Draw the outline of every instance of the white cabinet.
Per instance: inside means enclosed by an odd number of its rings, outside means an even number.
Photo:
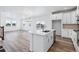
[[[52,15],[52,20],[62,20],[62,13],[60,13]]]
[[[72,11],[71,14],[71,24],[77,24],[77,22],[76,11]]]
[[[72,30],[71,29],[67,29],[67,37],[70,38],[71,38]]]
[[[68,12],[66,16],[67,24],[70,24],[71,20],[71,16],[70,18],[71,14],[71,12],[69,12],[69,14]]]
[[[71,15],[68,11],[67,13],[63,13],[63,21],[62,19],[63,23],[64,24],[70,24],[71,20],[70,14]]]
[[[53,15],[52,16],[52,20],[56,20],[57,15],[55,14]]]
[[[71,30],[67,29],[62,29],[62,37],[70,38],[71,36]]]
[[[47,35],[45,38],[44,36],[44,51],[47,51],[49,44],[48,45],[49,40]]]
[[[32,49],[33,47],[33,52],[44,52],[48,51],[48,50],[51,46],[53,43],[53,38],[52,33],[49,33],[49,34],[42,36],[43,35],[38,35],[34,34],[33,37],[33,44],[32,47],[33,45]]]
[[[44,37],[37,35],[33,35],[33,52],[39,52],[44,51],[44,46],[43,44],[44,40],[46,44],[47,43],[46,41],[48,40],[44,39]],[[48,45],[46,45],[46,46],[47,46]]]
[[[79,46],[77,44],[77,33],[73,31],[72,32],[72,36],[71,36],[73,44],[74,44],[74,47],[77,52],[79,52]]]
[[[67,33],[66,29],[62,29],[62,37],[67,37]]]
[[[52,36],[54,36],[52,32],[47,35],[48,45],[48,47],[49,49],[54,41],[53,39],[54,37]]]
[[[77,6],[77,14],[79,17],[79,6]]]
[[[63,13],[62,24],[66,24],[67,23],[66,14],[67,13]]]
[[[26,31],[32,30],[32,21],[30,20],[23,20],[22,25],[22,30],[28,30]]]
[[[76,24],[77,23],[76,19],[77,21],[76,12],[77,11],[70,11],[72,12],[63,13],[63,21],[62,19],[63,24]]]
[[[76,15],[76,11],[70,11],[72,12],[63,13],[62,26],[62,30],[63,28],[62,33],[62,36],[69,38],[71,37],[71,31],[73,30],[69,29],[64,29],[63,26],[63,24],[77,24],[77,23],[76,19],[77,21]]]
[[[57,14],[57,17],[55,18],[60,19],[62,20],[62,13]]]

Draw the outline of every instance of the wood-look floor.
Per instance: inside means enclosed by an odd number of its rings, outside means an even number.
[[[16,32],[9,32],[5,33],[5,34],[4,47],[7,52],[29,52],[29,40],[27,38],[27,33],[22,31],[16,31],[18,32],[14,31]]]
[[[27,34],[28,36],[27,32],[19,31],[15,32],[9,32],[5,33],[5,38],[3,46],[5,48],[6,52],[29,52],[29,44],[30,46],[29,41],[27,38]],[[53,46],[52,44],[52,46],[49,50],[48,52],[74,52],[75,50],[71,40],[67,39],[63,39],[63,38],[56,36],[56,40],[54,44]]]
[[[75,52],[75,49],[71,40],[72,39],[65,38],[59,37],[61,36],[56,36],[56,38],[55,42],[49,50],[49,52]]]

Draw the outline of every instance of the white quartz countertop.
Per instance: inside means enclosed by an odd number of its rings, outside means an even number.
[[[30,31],[28,32],[35,35],[46,35],[54,31],[55,31],[55,29],[51,29],[49,32],[45,32],[39,31],[32,31],[34,32]]]

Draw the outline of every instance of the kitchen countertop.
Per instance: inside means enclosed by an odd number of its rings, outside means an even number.
[[[79,32],[79,30],[74,30],[75,32]]]
[[[55,29],[52,29],[48,32],[36,31],[33,32],[31,31],[28,32],[35,35],[46,35],[52,32],[53,31],[55,31]]]

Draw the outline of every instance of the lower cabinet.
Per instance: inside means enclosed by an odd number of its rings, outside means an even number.
[[[51,46],[53,43],[53,38],[52,33],[42,36],[43,35],[33,35],[33,51],[36,52],[44,52],[48,51],[48,50]]]
[[[47,35],[44,39],[44,51],[47,51],[49,46],[49,40]]]
[[[73,44],[76,51],[77,52],[79,52],[79,47],[77,43],[77,33],[73,31],[72,34],[71,39],[72,37]]]
[[[73,30],[66,29],[62,29],[62,37],[71,38],[71,31]]]
[[[41,36],[39,35],[33,35],[33,39],[32,37],[33,43],[33,52],[39,52],[44,51],[44,48],[43,45],[44,47],[43,42],[47,40],[43,40],[45,39]]]

